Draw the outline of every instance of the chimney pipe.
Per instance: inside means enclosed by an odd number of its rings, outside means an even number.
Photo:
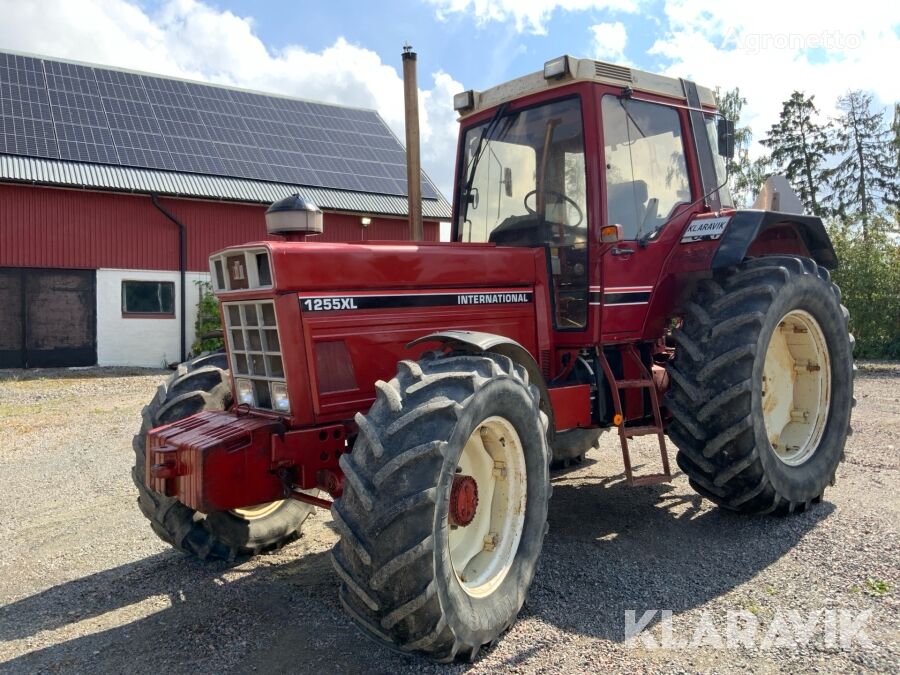
[[[410,44],[405,44],[402,52],[405,107],[405,122],[407,166],[408,206],[410,237],[414,242],[424,240],[422,216],[420,147],[418,102],[417,79],[417,57]]]

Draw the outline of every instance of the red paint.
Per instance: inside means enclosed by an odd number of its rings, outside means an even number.
[[[189,507],[205,513],[262,503],[284,498],[288,484],[300,489],[323,488],[340,492],[343,481],[334,476],[340,471],[338,459],[346,444],[345,428],[341,425],[286,431],[278,420],[266,417],[238,415],[215,411],[207,411],[150,431],[147,440],[146,474],[148,487],[164,495],[177,498]]]
[[[452,287],[528,286],[534,283],[536,276],[534,251],[523,248],[498,248],[492,245],[417,243],[399,242],[344,244],[266,242],[262,244],[270,248],[276,292],[349,290],[363,292],[385,289]],[[334,266],[339,261],[339,274]],[[221,294],[223,301],[229,294]]]
[[[319,343],[342,340],[348,350],[358,388],[333,392],[313,391],[314,419],[319,423],[351,418],[358,410],[367,410],[375,398],[375,380],[391,380],[396,372],[396,364],[403,359],[418,359],[421,353],[434,348],[435,344],[423,344],[410,349],[405,348],[406,344],[417,338],[437,330],[460,329],[498,333],[511,337],[534,354],[536,346],[534,312],[532,304],[482,305],[427,307],[413,309],[386,309],[309,313],[302,315],[304,350],[307,354],[315,354]],[[301,378],[308,382],[318,382],[322,376],[316,369],[316,360],[307,356],[307,363],[312,366],[308,372],[288,376],[289,387],[294,387],[290,382]]]
[[[762,231],[751,245],[748,251],[748,255],[754,256],[784,253],[810,257],[810,253],[798,231],[795,225],[785,223],[773,225]]]
[[[0,184],[0,267],[46,267],[76,269],[114,268],[121,269],[178,270],[178,229],[151,205],[149,196],[5,184]],[[213,251],[248,241],[266,238],[264,215],[267,205],[260,205],[172,198],[166,197],[159,202],[186,226],[189,271],[208,271],[208,257]],[[323,241],[362,241],[370,239],[408,239],[408,225],[406,219],[371,216],[372,224],[364,228],[360,222],[361,214],[325,212],[325,232],[316,239]],[[439,239],[439,224],[434,221],[425,221],[425,236],[431,242]]]
[[[278,421],[258,417],[229,415],[221,412],[207,411],[153,430],[148,434],[146,464],[147,486],[162,494],[174,497],[191,508],[204,512],[224,510],[266,502],[283,495],[284,487],[280,479],[271,471],[270,440]]]
[[[580,427],[586,428],[594,426],[591,421],[590,398],[590,386],[585,384],[560,387],[554,387],[549,390],[551,403],[554,413],[555,429],[559,431]]]
[[[472,476],[456,474],[453,478],[449,500],[448,515],[450,524],[459,527],[464,527],[470,524],[475,516],[478,504],[478,492],[477,483]]]

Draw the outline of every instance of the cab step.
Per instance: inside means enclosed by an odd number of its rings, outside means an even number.
[[[639,374],[639,378],[630,378],[617,380],[602,348],[598,349],[599,360],[610,387],[616,417],[627,483],[632,486],[643,486],[664,483],[671,479],[671,472],[665,438],[656,386],[651,374],[641,359],[633,344],[615,345],[614,348],[620,352],[623,372],[626,372],[626,364],[629,360]],[[663,473],[634,477],[630,456],[629,439],[639,436],[644,436],[657,434]],[[626,428],[621,393],[624,389],[648,389],[653,416],[653,424]]]

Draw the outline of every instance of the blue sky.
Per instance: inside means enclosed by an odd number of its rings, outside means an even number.
[[[749,124],[758,140],[777,119],[782,104],[796,88],[814,96],[824,119],[834,114],[837,97],[851,87],[873,92],[877,106],[888,106],[900,99],[900,80],[890,69],[900,61],[900,4],[873,0],[801,2],[758,0],[752,3],[715,0],[385,0],[378,2],[343,0],[291,2],[283,0],[0,0],[0,47],[376,109],[399,136],[403,137],[402,84],[399,72],[401,46],[408,40],[418,52],[423,158],[426,171],[449,197],[457,129],[451,95],[466,88],[481,89],[541,68],[544,61],[564,53],[607,60],[697,81],[705,86],[738,87],[748,100],[742,122]],[[760,154],[760,146],[753,144],[751,154]]]

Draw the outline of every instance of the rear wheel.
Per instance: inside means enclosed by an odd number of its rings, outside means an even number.
[[[360,432],[351,454],[340,457],[346,480],[344,494],[331,509],[341,539],[333,551],[333,563],[341,580],[340,598],[348,613],[368,635],[401,651],[420,651],[437,660],[474,659],[482,647],[491,644],[513,623],[526,597],[543,543],[550,487],[548,471],[549,453],[537,389],[528,385],[527,372],[503,355],[442,356],[416,362],[402,361],[397,375],[390,383],[377,382],[377,400],[367,415],[357,415]]]
[[[834,482],[836,469],[843,456],[853,402],[853,338],[848,333],[849,316],[827,271],[810,259],[785,256],[756,258],[702,283],[692,301],[686,303],[682,327],[673,334],[677,347],[674,363],[669,367],[670,385],[666,400],[673,419],[667,431],[679,449],[677,461],[695,490],[723,507],[749,513],[802,511],[821,499],[826,486]]]
[[[180,366],[167,382],[160,385],[156,395],[142,412],[142,427],[133,440],[135,463],[132,473],[138,492],[138,505],[159,537],[174,547],[202,559],[211,558],[231,559],[277,549],[298,538],[301,525],[314,507],[292,500],[283,500],[225,512],[218,512],[205,515],[187,507],[176,499],[165,496],[148,488],[145,483],[146,434],[150,429],[179,420],[204,410],[225,410],[231,404],[231,388],[225,353],[215,353],[201,356]]]

